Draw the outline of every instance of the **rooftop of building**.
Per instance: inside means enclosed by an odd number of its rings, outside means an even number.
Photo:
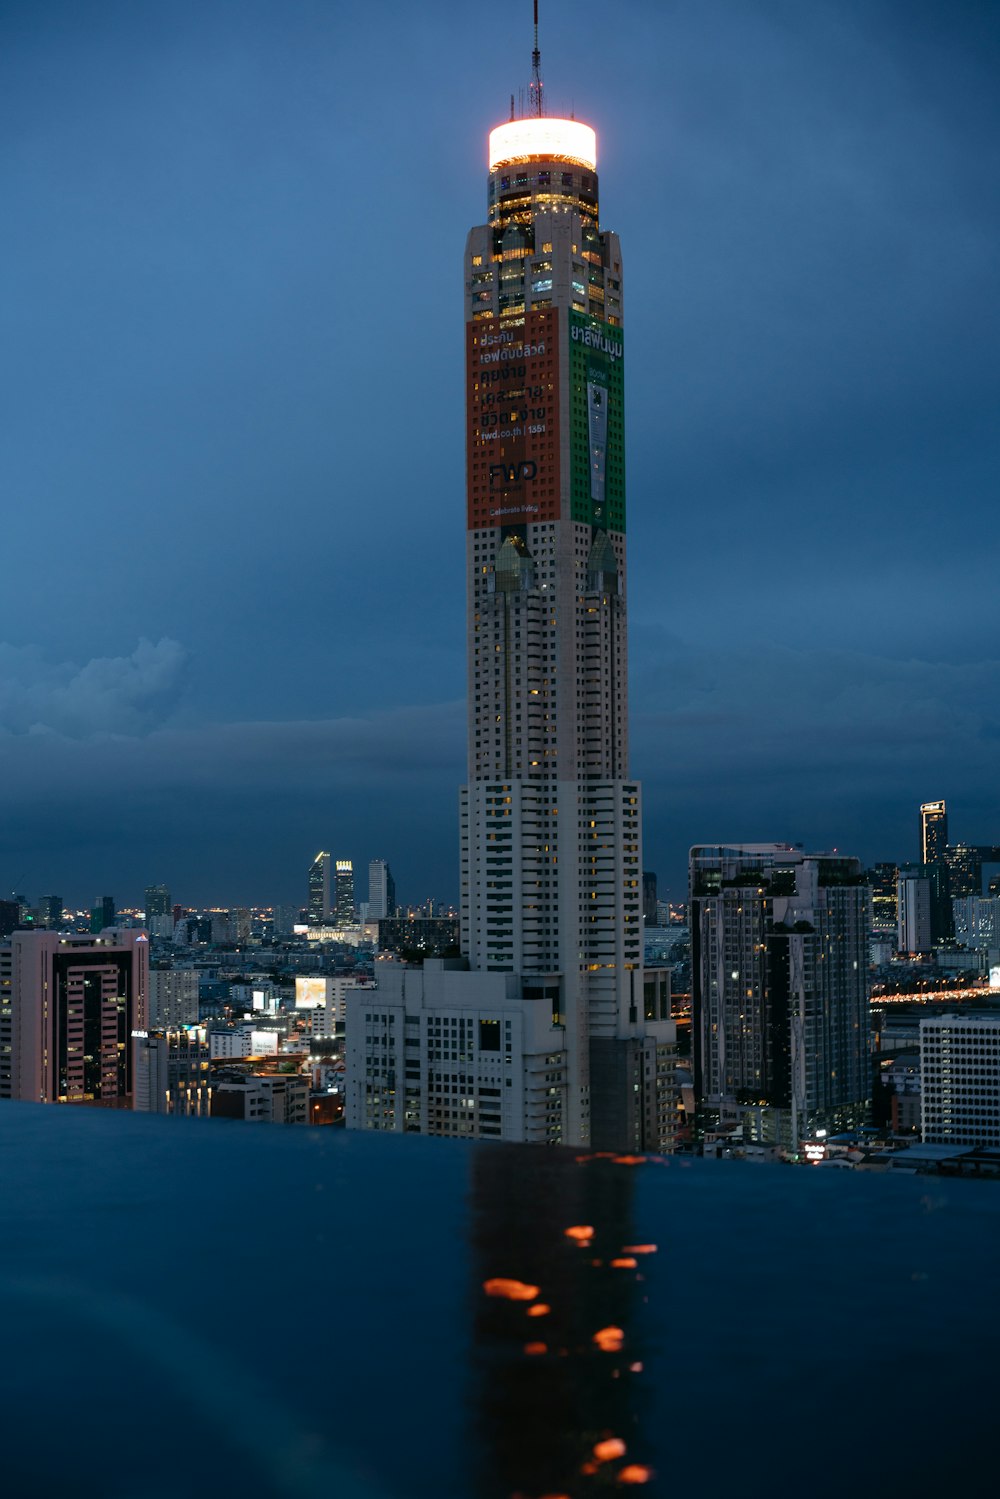
[[[252,1492],[261,1499],[486,1499],[610,1493],[655,1471],[648,1493],[738,1493],[748,1499],[807,1489],[811,1497],[962,1488],[991,1461],[997,1304],[992,1292],[1000,1214],[996,1184],[698,1161],[595,1157],[587,1153],[13,1105],[0,1105],[0,1286],[3,1302],[4,1481],[8,1494],[63,1492],[70,1462],[76,1499],[147,1499]],[[913,1440],[914,1431],[959,1431],[962,1443]],[[878,1421],[842,1421],[846,1400],[859,1414],[877,1404]],[[626,1449],[599,1461],[593,1449],[611,1440]],[[822,1462],[816,1462],[816,1429],[823,1424]]]

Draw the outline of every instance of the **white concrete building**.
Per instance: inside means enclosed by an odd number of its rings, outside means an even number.
[[[199,975],[195,969],[174,968],[169,970],[152,969],[149,974],[149,1025],[151,1029],[171,1030],[181,1026],[198,1024],[199,1016]]]
[[[503,973],[470,973],[459,960],[427,959],[422,967],[380,963],[375,990],[348,992],[345,1053],[347,1085],[345,1117],[349,1128],[559,1143],[565,1114],[568,1074],[564,1030],[552,1008],[560,993],[558,976],[548,984],[548,995],[526,1004],[518,975]]]
[[[897,943],[900,953],[930,953],[933,949],[932,908],[932,890],[930,878],[924,873],[913,870],[901,870],[898,878],[897,891],[898,920]]]
[[[922,1136],[924,1143],[958,1146],[984,1146],[1000,1148],[1000,1015],[953,1014],[922,1019],[920,1025]]]

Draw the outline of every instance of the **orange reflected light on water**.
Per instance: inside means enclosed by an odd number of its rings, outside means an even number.
[[[621,1438],[607,1438],[595,1444],[593,1448],[593,1454],[598,1462],[605,1463],[624,1456],[626,1451],[626,1444]]]
[[[539,1287],[527,1284],[518,1280],[500,1277],[496,1277],[484,1282],[483,1289],[488,1296],[496,1297],[518,1301],[530,1301],[539,1295]]]
[[[624,1343],[624,1332],[620,1327],[608,1326],[597,1331],[593,1336],[593,1341],[603,1351],[619,1351]]]

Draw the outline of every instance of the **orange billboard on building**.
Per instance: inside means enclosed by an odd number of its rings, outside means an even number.
[[[515,326],[502,326],[492,319],[467,323],[467,465],[468,527],[472,529],[558,519],[560,502],[559,456],[558,311],[547,309],[527,313]]]

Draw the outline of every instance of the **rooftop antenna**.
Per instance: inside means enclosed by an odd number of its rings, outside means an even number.
[[[540,52],[538,42],[538,0],[534,0],[534,45],[532,55],[532,79],[529,92],[532,104],[531,113],[539,118],[543,115],[543,86],[540,68]]]

